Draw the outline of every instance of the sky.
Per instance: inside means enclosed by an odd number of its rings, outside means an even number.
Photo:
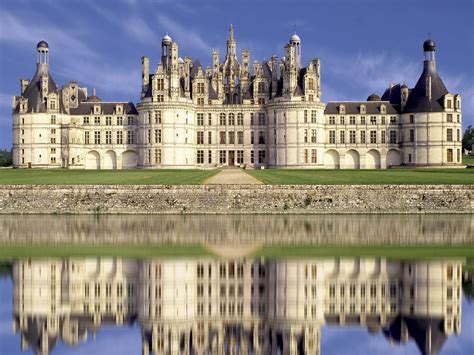
[[[269,59],[272,55],[283,56],[283,47],[295,31],[301,39],[303,65],[316,57],[321,58],[322,91],[323,101],[340,100],[364,100],[372,93],[382,94],[391,82],[414,86],[422,70],[422,42],[431,34],[437,45],[437,68],[449,92],[461,93],[463,101],[463,128],[474,122],[474,0],[468,0],[337,0],[287,1],[238,0],[113,0],[1,0],[0,5],[0,148],[12,148],[11,97],[20,94],[20,78],[32,78],[35,72],[36,44],[39,40],[47,40],[50,48],[50,73],[60,87],[72,80],[77,80],[81,86],[97,89],[97,95],[105,101],[121,100],[138,102],[141,83],[141,55],[150,56],[150,71],[157,67],[160,55],[162,37],[167,33],[179,44],[179,56],[199,59],[204,66],[210,65],[212,48],[219,49],[221,62],[224,58],[229,25],[233,23],[238,52],[245,47],[251,50],[251,61]]]

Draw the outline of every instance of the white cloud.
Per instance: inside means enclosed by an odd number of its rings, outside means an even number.
[[[163,15],[158,15],[158,22],[171,37],[179,43],[185,48],[192,48],[207,54],[210,56],[212,51],[212,48],[207,41],[205,41],[197,31],[193,29],[180,24],[167,16]]]

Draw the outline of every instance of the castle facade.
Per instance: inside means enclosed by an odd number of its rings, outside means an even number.
[[[461,96],[448,92],[436,69],[434,40],[426,40],[423,45],[424,56],[423,71],[414,88],[392,83],[381,96],[371,94],[366,101],[350,102],[330,102],[326,105],[321,100],[321,64],[319,59],[312,59],[305,68],[301,63],[301,40],[295,33],[284,47],[284,57],[251,63],[249,50],[244,49],[238,59],[234,31],[231,25],[227,42],[227,53],[222,63],[218,51],[212,52],[212,67],[203,68],[199,61],[180,57],[178,44],[167,35],[162,40],[161,61],[151,73],[149,57],[142,57],[142,87],[139,102],[105,102],[74,81],[59,88],[49,72],[49,46],[44,40],[38,43],[37,70],[32,80],[21,79],[21,95],[13,97],[13,151],[14,167],[23,168],[116,169],[137,168],[207,168],[223,166],[238,166],[284,168],[386,168],[394,166],[448,166],[461,164]]]

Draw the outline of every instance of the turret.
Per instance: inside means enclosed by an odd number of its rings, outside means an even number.
[[[290,42],[289,42],[292,47],[295,64],[296,68],[299,69],[301,68],[301,51],[300,38],[295,32],[294,35],[290,38]]]
[[[149,59],[147,56],[143,56],[141,59],[142,63],[142,91],[144,92],[146,91],[149,84]]]
[[[162,41],[161,60],[161,64],[162,62],[166,70],[169,68],[169,61],[171,49],[172,40],[170,36],[167,34],[163,37]]]

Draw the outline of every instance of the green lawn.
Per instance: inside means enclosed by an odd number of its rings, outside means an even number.
[[[470,258],[474,257],[474,246],[445,246],[441,245],[437,246],[427,246],[423,245],[411,246],[348,246],[326,245],[321,246],[313,245],[296,245],[292,246],[266,246],[255,252],[253,256],[257,257],[272,258],[294,258],[317,257],[386,257],[398,259],[419,259],[432,258],[455,257]]]
[[[7,245],[5,246],[0,246],[0,259],[5,259],[29,257],[112,257],[116,256],[132,258],[163,257],[199,257],[214,256],[211,252],[204,247],[199,245],[103,245],[45,245],[31,246]]]
[[[462,163],[465,165],[474,165],[474,155],[463,155],[462,158]]]
[[[469,184],[474,184],[474,169],[440,169],[401,169],[367,170],[330,170],[320,169],[316,170],[290,169],[245,170],[247,173],[266,184],[329,184],[333,185],[342,184],[356,185],[361,184]]]
[[[170,184],[174,185],[189,184],[201,184],[206,180],[217,173],[219,170],[200,170],[196,169],[190,170],[183,169],[169,170],[103,170],[99,171],[85,170],[69,170],[9,169],[0,169],[0,184],[104,184],[138,184],[142,185],[155,184]]]

